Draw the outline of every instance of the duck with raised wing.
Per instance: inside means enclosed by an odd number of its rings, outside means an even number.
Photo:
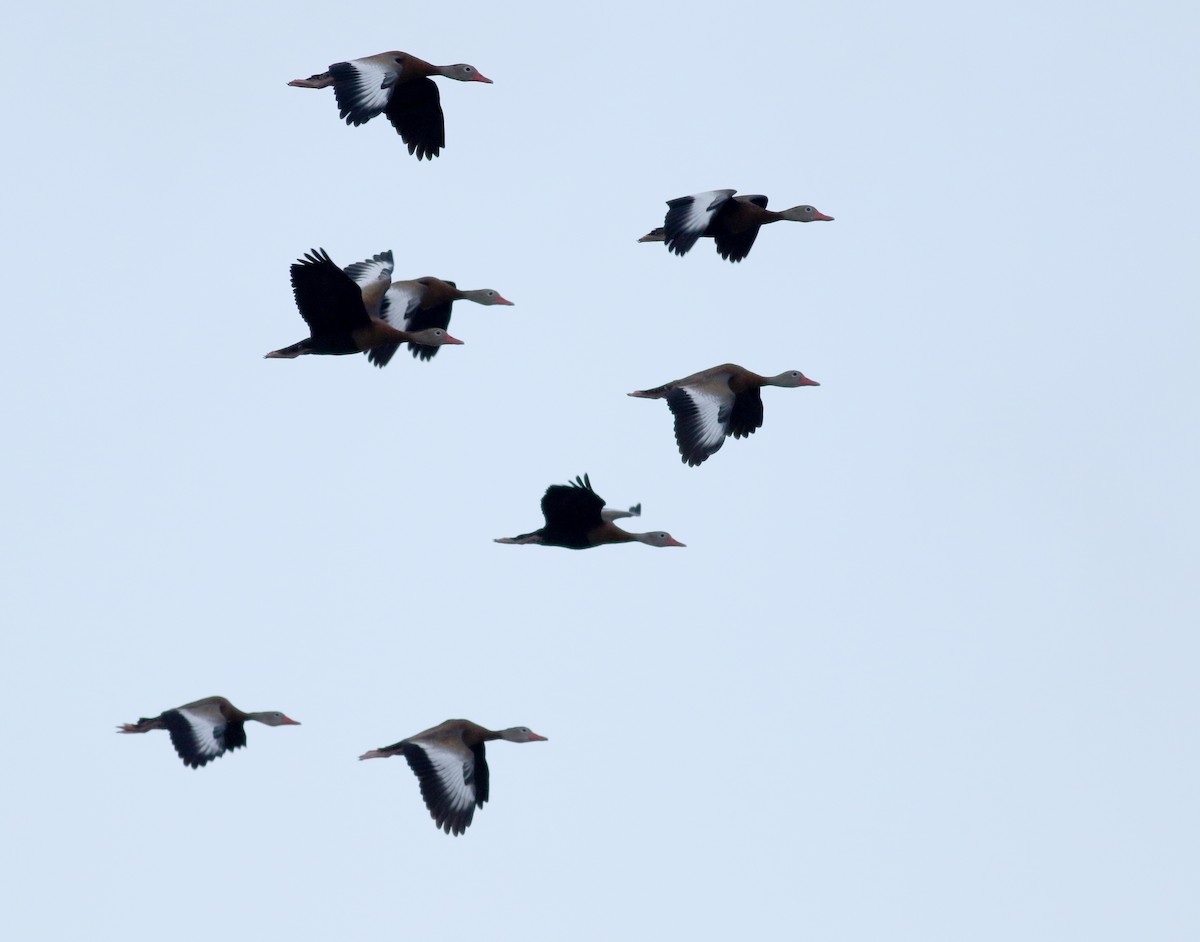
[[[505,544],[536,544],[574,549],[584,549],[611,543],[639,542],[656,547],[681,547],[685,546],[663,531],[635,533],[624,530],[612,522],[615,517],[640,515],[640,504],[626,512],[605,509],[603,499],[594,492],[586,474],[567,485],[550,485],[540,501],[546,525],[538,530],[511,538],[497,538],[495,542]]]
[[[468,300],[481,305],[513,305],[497,291],[490,288],[459,290],[454,282],[430,276],[404,281],[380,282],[380,273],[385,267],[390,278],[393,259],[389,251],[347,267],[346,271],[360,286],[369,315],[411,333],[432,329],[447,329],[450,322],[453,302],[457,300]],[[399,348],[400,343],[389,343],[373,347],[367,354],[370,361],[378,367],[386,366]],[[431,359],[438,351],[438,346],[412,341],[409,346],[413,356],[425,360]]]
[[[633,397],[666,400],[675,418],[675,434],[682,460],[690,466],[697,466],[719,450],[728,436],[739,438],[748,436],[763,425],[763,408],[760,391],[763,386],[796,387],[821,385],[795,369],[770,377],[762,376],[735,364],[724,364],[651,389],[628,393]]]
[[[310,329],[310,337],[289,346],[267,353],[265,358],[295,358],[305,354],[344,355],[365,352],[381,345],[413,342],[431,346],[463,343],[439,327],[411,332],[397,329],[379,317],[372,317],[368,312],[368,304],[377,305],[390,282],[390,252],[388,262],[375,265],[374,287],[362,289],[352,276],[338,267],[323,249],[316,249],[291,266],[291,280],[297,308]]]
[[[687,253],[700,237],[710,237],[714,239],[718,253],[731,262],[740,262],[748,255],[761,226],[782,220],[805,222],[834,220],[810,205],[800,205],[778,212],[767,210],[768,197],[761,195],[734,196],[736,189],[721,189],[670,200],[663,227],[656,228],[637,241],[642,242],[664,242],[670,251],[681,256]]]
[[[444,116],[441,107],[438,87],[431,77],[440,76],[464,82],[493,83],[472,66],[465,64],[437,66],[403,52],[391,51],[368,57],[332,64],[326,72],[288,82],[292,87],[319,88],[333,86],[340,116],[350,125],[362,125],[382,112],[401,136],[409,151],[420,160],[436,158],[445,144]]]
[[[224,697],[212,696],[165,711],[156,717],[140,718],[137,723],[120,725],[117,730],[122,733],[145,733],[152,730],[167,729],[175,750],[186,766],[199,768],[229,751],[245,746],[247,741],[244,725],[246,721],[252,720],[268,726],[301,725],[297,722],[278,711],[246,712],[240,710]]]
[[[472,822],[475,809],[482,808],[489,798],[489,773],[484,743],[497,740],[523,743],[548,740],[523,726],[494,731],[464,719],[452,719],[391,745],[364,753],[359,760],[403,755],[418,778],[423,799],[437,827],[454,836],[462,835]]]

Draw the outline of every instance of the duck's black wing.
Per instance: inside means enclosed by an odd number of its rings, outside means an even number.
[[[687,253],[701,236],[712,234],[711,228],[718,219],[722,210],[737,191],[730,189],[710,191],[667,201],[668,209],[664,221],[665,244],[670,251],[681,256]]]
[[[545,543],[551,542],[572,548],[583,548],[588,546],[587,535],[603,523],[602,512],[605,501],[593,491],[586,475],[567,485],[550,485],[540,502],[546,525],[542,532]]]
[[[411,333],[430,328],[447,329],[451,320],[453,300],[448,300],[442,303],[433,305],[427,308],[418,306],[405,317],[404,330]],[[440,347],[410,342],[408,346],[413,356],[428,361],[437,354]],[[457,287],[454,282],[446,280],[446,284]]]
[[[408,147],[409,152],[419,159],[431,159],[439,155],[440,149],[445,145],[444,116],[441,108],[439,91],[436,83],[426,76],[395,84],[384,112],[390,122]]]
[[[360,289],[351,276],[338,267],[323,249],[315,249],[290,266],[291,280],[297,308],[314,336],[347,332],[370,324]]]
[[[729,417],[726,434],[735,438],[747,437],[763,425],[764,414],[761,391],[758,387],[752,387],[735,395]]]
[[[721,257],[731,262],[737,263],[744,259],[749,253],[758,235],[761,225],[755,225],[735,231],[723,224],[719,217],[710,228],[716,244],[716,248]],[[742,202],[751,203],[765,209],[769,199],[762,195],[738,196],[733,203]]]

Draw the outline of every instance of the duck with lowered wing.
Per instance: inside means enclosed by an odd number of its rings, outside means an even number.
[[[747,437],[763,425],[763,407],[760,390],[765,386],[793,387],[821,385],[796,369],[770,377],[759,375],[735,364],[723,364],[652,389],[630,392],[629,396],[640,398],[665,399],[675,418],[676,441],[683,461],[690,466],[698,466],[721,448],[726,437]]]
[[[521,743],[547,740],[527,727],[514,727],[497,731],[491,730],[465,719],[452,719],[389,746],[369,751],[358,757],[362,760],[402,755],[418,778],[423,799],[437,827],[454,836],[462,835],[472,822],[476,808],[481,809],[489,798],[490,774],[486,758],[485,743],[498,740]]]
[[[824,214],[811,205],[803,204],[778,212],[767,209],[768,197],[761,195],[735,196],[737,190],[723,189],[677,198],[667,202],[668,208],[663,226],[655,229],[637,241],[642,242],[665,242],[670,252],[684,256],[702,236],[714,238],[718,254],[732,263],[740,262],[749,254],[761,226],[779,221],[833,221],[833,217]]]

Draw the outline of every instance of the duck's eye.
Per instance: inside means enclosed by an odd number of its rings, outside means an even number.
[[[464,71],[468,73],[474,71],[472,66],[467,65],[469,66],[464,66]]]

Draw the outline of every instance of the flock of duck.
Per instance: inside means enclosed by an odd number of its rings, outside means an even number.
[[[264,355],[271,358],[364,353],[377,368],[386,366],[405,342],[414,356],[428,362],[442,346],[463,343],[448,333],[453,302],[464,299],[483,305],[512,305],[495,289],[460,290],[454,282],[430,276],[393,282],[394,259],[390,250],[342,268],[318,247],[290,266],[295,303],[309,330],[309,337]],[[290,82],[290,86],[319,89],[332,86],[341,119],[357,127],[384,113],[417,160],[436,158],[445,144],[444,116],[434,75],[465,82],[492,83],[470,64],[437,66],[400,51],[332,64],[327,71]],[[525,726],[494,731],[464,719],[453,719],[361,756],[360,760],[402,755],[418,778],[423,799],[436,825],[447,833],[462,834],[489,797],[489,776],[484,743],[497,740],[521,743],[546,740]],[[676,442],[683,462],[695,468],[717,452],[727,437],[747,437],[763,425],[762,387],[819,386],[797,369],[766,377],[734,364],[722,364],[629,396],[665,400],[674,416]],[[767,209],[768,197],[721,189],[668,200],[664,223],[637,241],[663,242],[669,251],[683,257],[701,237],[713,238],[718,255],[735,264],[747,257],[762,226],[777,221],[833,221],[810,204],[777,212]],[[632,533],[614,524],[617,518],[640,516],[640,504],[626,510],[607,508],[586,474],[569,483],[549,485],[541,501],[544,527],[495,542],[507,544],[537,544],[577,549],[634,541],[657,547],[684,547],[667,532]],[[122,734],[165,729],[184,764],[195,769],[246,744],[245,722],[253,720],[268,726],[300,725],[280,711],[244,712],[223,697],[208,697],[117,727]]]

